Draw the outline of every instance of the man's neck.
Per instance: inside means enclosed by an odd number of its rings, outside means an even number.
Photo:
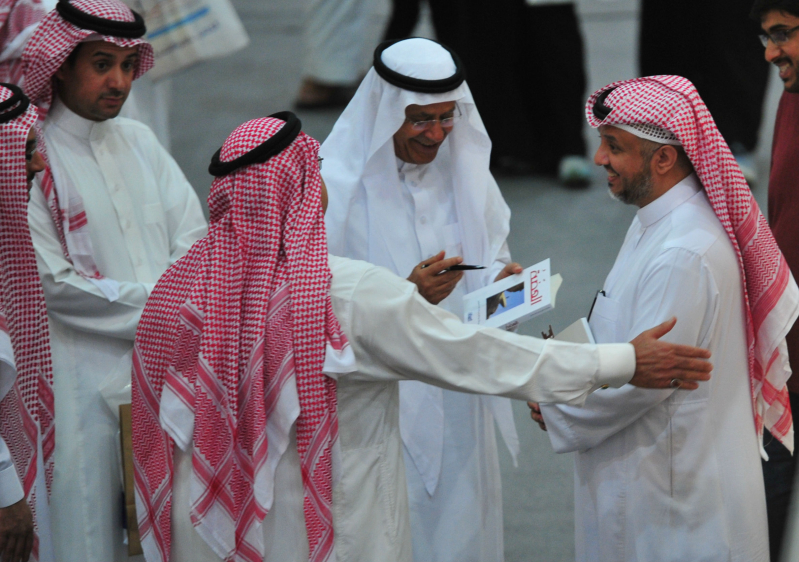
[[[636,204],[639,208],[643,208],[659,198],[684,180],[693,173],[693,169],[687,172],[683,170],[674,170],[667,175],[659,178],[653,178],[653,188],[650,196]]]

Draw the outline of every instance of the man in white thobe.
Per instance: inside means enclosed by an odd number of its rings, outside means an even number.
[[[50,169],[31,191],[29,221],[50,319],[57,423],[56,462],[52,499],[53,529],[57,560],[109,562],[128,559],[122,520],[122,491],[118,451],[118,421],[105,405],[99,389],[109,376],[129,381],[131,351],[137,324],[149,294],[161,274],[207,231],[198,198],[179,168],[145,125],[125,118],[115,118],[124,103],[133,81],[152,65],[152,51],[147,43],[130,35],[137,21],[127,6],[115,0],[71,2],[48,14],[32,37],[22,57],[26,64],[25,88],[34,103],[53,103],[44,124],[44,137]],[[81,14],[104,18],[103,26]],[[52,218],[54,204],[64,222]]]
[[[414,282],[425,299],[462,318],[463,295],[522,269],[511,261],[507,243],[510,213],[488,168],[491,145],[456,57],[442,45],[426,39],[415,38],[381,45],[375,53],[375,63],[319,152],[324,159],[323,174],[330,190],[330,208],[326,218],[330,253],[380,265]],[[496,440],[495,421],[515,461],[519,444],[508,399],[459,393],[411,381],[400,384],[400,422],[406,461],[414,553],[417,560],[499,562],[504,559],[501,481]],[[483,271],[444,272],[460,256],[466,264],[486,267]]]
[[[782,279],[769,287],[775,300],[773,339],[767,356],[785,378],[784,336],[797,314],[797,289],[764,221],[750,222],[743,231],[737,221],[762,218],[730,153],[692,84],[681,77],[654,77],[607,86],[589,99],[593,126],[598,126],[601,140],[594,162],[607,170],[611,194],[619,200],[640,207],[592,311],[590,325],[597,343],[622,342],[645,326],[676,315],[680,321],[667,340],[711,349],[714,359],[714,378],[694,392],[681,391],[677,380],[673,389],[643,391],[630,386],[599,391],[588,397],[583,408],[542,404],[542,412],[553,448],[559,453],[575,451],[575,539],[577,561],[769,561],[769,552],[758,433],[773,417],[753,417],[753,403],[758,408],[767,402],[751,392],[749,346],[747,339],[748,302],[757,303],[761,288],[771,283],[752,269],[738,265],[752,263],[750,251],[758,252],[758,266],[769,260]],[[729,214],[724,224],[717,215],[723,203]],[[761,338],[773,320],[766,318],[758,334]],[[761,311],[771,304],[763,298],[759,305]],[[717,166],[726,160],[730,168]]]

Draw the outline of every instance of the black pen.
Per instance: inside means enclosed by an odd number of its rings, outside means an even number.
[[[473,265],[463,264],[458,264],[452,266],[449,268],[442,270],[442,272],[453,271],[457,271],[476,270],[485,269],[486,266]],[[424,264],[420,266],[420,270],[421,269],[427,268],[429,264]]]

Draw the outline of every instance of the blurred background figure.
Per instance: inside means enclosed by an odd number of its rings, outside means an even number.
[[[769,69],[763,57],[762,46],[757,42],[758,25],[748,17],[754,0],[669,0],[641,0],[641,19],[639,53],[640,76],[674,74],[686,77],[694,83],[716,121],[718,127],[734,154],[749,184],[755,184],[758,178],[753,155],[757,143]]]
[[[305,56],[303,64],[303,80],[294,104],[297,109],[320,109],[343,108],[352,96],[358,83],[369,67],[369,58],[379,37],[374,34],[374,26],[370,25],[380,4],[380,0],[311,0],[307,2],[303,33]]]
[[[488,12],[485,3],[479,0],[429,0],[430,12],[437,39],[459,54],[465,65],[472,92],[492,142],[492,171],[500,175],[556,175],[564,185],[584,187],[590,183],[593,167],[586,158],[586,147],[583,135],[583,106],[586,83],[583,42],[574,2],[567,0],[512,0],[495,3]],[[420,13],[421,0],[393,0],[393,12],[385,35],[386,39],[409,37],[413,31]]]

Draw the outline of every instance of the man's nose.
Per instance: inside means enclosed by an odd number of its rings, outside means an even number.
[[[439,142],[443,141],[447,134],[441,125],[440,121],[436,120],[432,127],[426,131],[426,137],[430,140],[435,142]]]
[[[609,161],[607,151],[600,146],[597,150],[594,157],[594,163],[598,166],[602,166],[609,165]]]
[[[781,56],[782,52],[781,48],[775,44],[771,41],[769,41],[765,49],[764,55],[766,60],[771,63],[772,62]]]
[[[114,66],[106,75],[106,82],[109,88],[118,89],[123,89],[124,84],[126,77],[125,73],[120,66]]]

